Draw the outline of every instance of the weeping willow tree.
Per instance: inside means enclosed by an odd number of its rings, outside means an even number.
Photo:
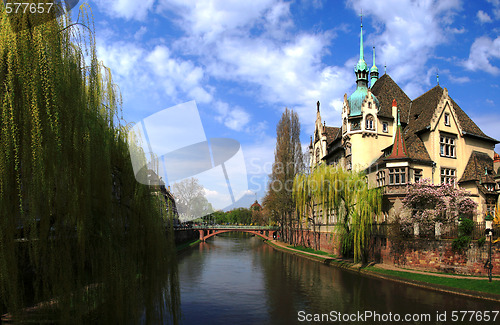
[[[322,210],[324,219],[333,212],[336,220],[336,232],[339,237],[343,255],[346,256],[352,253],[356,262],[366,258],[365,251],[369,244],[373,217],[381,212],[381,195],[377,189],[369,189],[364,173],[359,172],[347,171],[340,167],[320,165],[309,174],[299,174],[294,178],[293,193],[296,204],[296,210],[301,222],[307,222],[307,217],[313,215],[315,205],[318,212]]]
[[[40,321],[84,323],[158,323],[177,318],[179,298],[173,238],[165,232],[165,203],[160,197],[152,195],[149,188],[136,182],[132,169],[126,137],[127,128],[121,123],[120,96],[108,70],[97,59],[91,14],[88,7],[81,6],[79,20],[87,28],[77,29],[66,14],[39,24],[34,23],[37,15],[17,16],[18,32],[10,28],[11,19],[1,5],[0,14],[0,175],[0,311],[15,318],[30,317],[43,317]]]

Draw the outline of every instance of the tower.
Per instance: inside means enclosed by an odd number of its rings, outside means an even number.
[[[344,102],[342,114],[343,126],[343,137],[346,156],[346,169],[361,169],[366,167],[380,155],[380,152],[373,149],[378,147],[377,144],[379,123],[377,115],[380,108],[379,100],[372,93],[368,85],[368,79],[370,71],[364,59],[363,36],[363,27],[361,22],[360,38],[359,59],[354,70],[356,78],[356,90],[348,97],[344,95]],[[373,70],[373,76],[378,76],[378,71],[376,67]]]

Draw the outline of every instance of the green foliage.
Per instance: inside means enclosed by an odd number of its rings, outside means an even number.
[[[334,213],[336,220],[336,233],[340,236],[343,254],[346,255],[353,251],[355,261],[361,260],[370,240],[371,226],[375,216],[381,212],[381,193],[376,189],[369,189],[364,174],[359,172],[347,171],[339,167],[320,165],[314,169],[311,174],[300,174],[295,177],[293,189],[293,193],[296,204],[297,213],[301,221],[307,222],[308,215],[312,215],[314,203],[323,211],[323,218],[327,217],[329,213]]]
[[[471,236],[474,229],[475,224],[474,223],[471,219],[465,218],[464,220],[463,218],[458,227],[458,228],[460,236]]]
[[[483,247],[486,241],[486,237],[484,236],[480,238],[477,241],[477,243],[479,247]]]
[[[453,240],[452,246],[453,250],[458,251],[462,251],[469,248],[469,245],[471,241],[471,239],[469,236],[463,235],[465,236],[461,236]]]
[[[20,315],[25,307],[53,300],[57,312],[49,313],[51,323],[92,323],[97,319],[103,323],[117,323],[162,322],[169,311],[176,317],[179,300],[174,246],[172,238],[165,235],[165,201],[151,195],[149,188],[136,182],[130,161],[126,127],[121,124],[120,96],[108,70],[97,59],[92,25],[88,7],[81,6],[80,21],[88,26],[88,36],[77,32],[66,15],[29,29],[29,21],[37,15],[25,15],[22,22],[27,28],[16,33],[11,30],[8,17],[2,7],[0,13],[0,192],[0,311]]]

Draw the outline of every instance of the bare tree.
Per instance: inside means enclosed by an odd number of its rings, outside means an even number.
[[[203,186],[199,184],[198,178],[188,178],[173,184],[172,190],[176,203],[178,212],[181,220],[186,221],[200,218],[213,212],[212,206],[205,197],[205,190]]]
[[[266,198],[264,201],[275,222],[280,226],[283,240],[291,243],[295,243],[294,232],[294,224],[296,220],[294,217],[294,203],[292,195],[293,181],[296,174],[304,170],[303,154],[300,139],[300,123],[297,113],[286,108],[276,128],[277,133],[275,155],[275,159],[270,177]]]

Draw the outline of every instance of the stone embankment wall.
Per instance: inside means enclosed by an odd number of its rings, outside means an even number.
[[[396,243],[391,243],[390,239],[383,237],[374,237],[372,241],[371,252],[371,260],[379,263],[390,264],[408,268],[428,271],[478,275],[486,275],[488,270],[483,267],[488,259],[489,242],[487,242],[480,248],[475,240],[470,244],[468,249],[457,251],[453,250],[452,245],[453,240],[447,239],[440,240],[410,239]],[[315,233],[310,230],[296,230],[295,235],[298,240],[298,244],[303,246],[328,252],[340,256],[339,242],[335,240],[333,228],[328,228]],[[500,275],[500,243],[492,244],[492,253],[493,275]],[[315,246],[315,236],[317,241]]]
[[[487,270],[484,266],[488,259],[489,249],[489,243],[485,243],[481,248],[476,242],[472,242],[467,249],[456,251],[452,248],[452,240],[433,240],[413,239],[400,244],[393,244],[389,241],[384,245],[377,246],[377,239],[374,246],[375,257],[379,257],[379,262],[415,269],[461,274],[487,275]],[[500,248],[498,244],[492,244],[492,260],[493,268],[492,273],[496,275],[500,275]],[[379,251],[377,255],[377,247]]]

